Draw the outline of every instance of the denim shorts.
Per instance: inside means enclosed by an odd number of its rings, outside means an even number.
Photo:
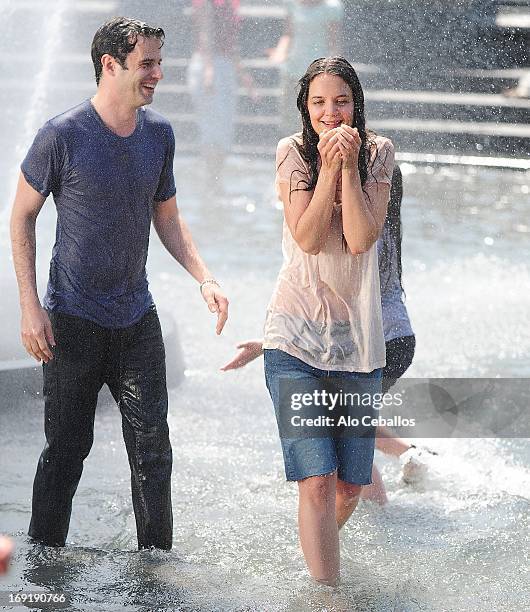
[[[339,479],[352,484],[363,485],[371,484],[371,475],[374,451],[375,427],[372,435],[359,437],[352,436],[339,438],[330,437],[317,437],[281,438],[286,477],[288,481],[297,481],[313,476],[329,474],[336,471]],[[382,369],[377,369],[368,373],[329,371],[315,368],[279,349],[264,349],[264,362],[266,383],[274,405],[277,421],[280,429],[280,410],[286,409],[280,405],[280,380],[285,379],[309,382],[326,378],[332,378],[362,382],[364,389],[368,388],[371,393],[379,393],[381,389]]]

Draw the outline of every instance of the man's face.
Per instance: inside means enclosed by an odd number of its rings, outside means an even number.
[[[126,56],[126,70],[117,65],[116,82],[120,95],[135,108],[149,104],[153,101],[155,87],[163,77],[161,66],[162,59],[161,57],[160,40],[156,38],[146,38],[138,35],[136,46],[133,51]]]

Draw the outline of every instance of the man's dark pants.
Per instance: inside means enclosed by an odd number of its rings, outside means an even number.
[[[172,543],[171,474],[172,457],[167,420],[167,395],[164,344],[156,310],[153,305],[138,323],[123,329],[107,329],[85,319],[53,312],[49,313],[56,343],[53,360],[44,365],[45,426],[46,444],[39,461],[34,482],[30,536],[48,545],[63,546],[67,537],[73,498],[83,470],[83,462],[92,447],[94,421],[98,392],[106,382],[122,414],[122,428],[131,470],[132,494],[139,548],[155,547],[170,550]]]

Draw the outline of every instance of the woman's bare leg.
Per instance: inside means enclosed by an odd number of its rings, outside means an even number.
[[[375,502],[381,505],[385,505],[388,501],[385,489],[381,475],[375,463],[372,468],[372,484],[368,485],[362,487],[361,498],[367,500]]]
[[[347,521],[357,506],[361,492],[362,486],[348,483],[337,478],[336,493],[336,520],[338,528],[340,530]]]
[[[409,443],[398,437],[386,426],[378,426],[376,429],[375,447],[379,450],[388,455],[392,455],[398,457],[412,446]]]
[[[335,514],[335,498],[337,477],[335,472],[328,475],[311,477],[298,481],[299,491],[299,509],[298,516],[300,541],[304,556],[311,576],[316,580],[326,584],[333,585],[337,583],[340,571],[340,563],[338,529]]]

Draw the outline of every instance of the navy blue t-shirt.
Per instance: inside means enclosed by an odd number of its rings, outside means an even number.
[[[143,108],[138,110],[136,130],[128,137],[120,137],[106,127],[89,100],[47,122],[39,131],[21,167],[27,182],[46,198],[52,192],[57,210],[56,240],[53,250],[47,291],[43,304],[45,308],[88,319],[108,328],[122,328],[133,324],[143,316],[152,303],[145,269],[153,207],[176,194],[173,172],[174,136],[169,122],[156,112]]]

